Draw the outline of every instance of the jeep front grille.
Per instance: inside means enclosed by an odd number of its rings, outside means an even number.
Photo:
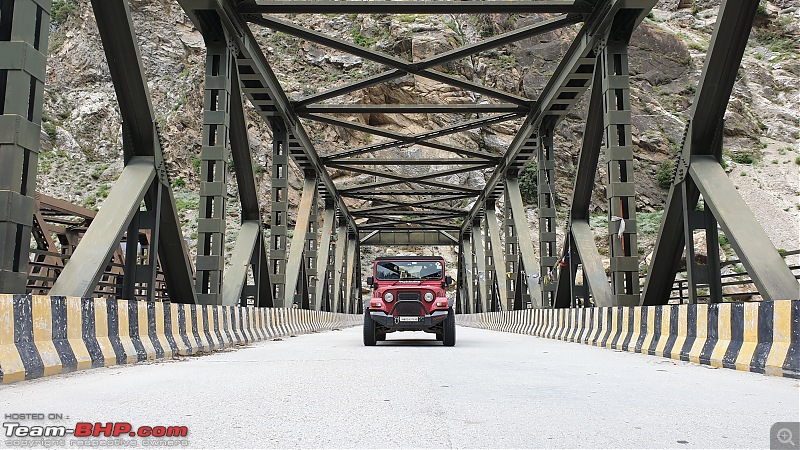
[[[395,308],[395,315],[400,316],[420,316],[425,314],[425,311],[421,303],[414,301],[398,301]]]
[[[420,292],[416,291],[410,292],[404,292],[402,291],[398,293],[398,300],[401,301],[420,301],[421,299]]]

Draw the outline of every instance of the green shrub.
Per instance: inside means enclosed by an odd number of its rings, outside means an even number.
[[[73,14],[77,11],[77,6],[73,0],[56,0],[52,2],[51,13],[51,20],[56,27],[62,24]]]
[[[660,187],[665,188],[665,189],[670,187],[672,183],[674,175],[674,168],[675,170],[674,161],[667,159],[662,162],[656,172],[656,179]]]
[[[756,155],[753,151],[749,150],[745,150],[731,154],[731,159],[735,162],[741,164],[747,164],[747,165],[755,163],[758,159]]]
[[[800,156],[799,156],[797,157],[796,157],[794,161],[796,163],[794,164],[800,165]]]
[[[523,201],[528,204],[532,204],[537,202],[538,190],[538,168],[536,164],[532,162],[527,165],[519,175],[519,182],[521,194]]]
[[[183,188],[186,186],[186,182],[185,181],[182,177],[179,177],[175,179],[173,185],[177,188]]]

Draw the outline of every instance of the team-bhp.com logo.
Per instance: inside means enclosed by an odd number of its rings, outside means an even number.
[[[186,439],[189,429],[185,426],[142,426],[134,427],[130,422],[77,422],[73,427],[66,425],[46,425],[22,423],[22,420],[45,420],[44,414],[7,415],[6,421],[2,424],[6,447],[43,447],[47,448],[97,446],[130,447],[185,447],[190,443]]]

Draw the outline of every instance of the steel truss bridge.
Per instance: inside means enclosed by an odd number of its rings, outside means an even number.
[[[722,302],[717,227],[723,230],[764,300],[798,298],[798,282],[720,166],[724,115],[759,2],[758,0],[723,1],[695,98],[651,264],[640,287],[628,64],[628,40],[657,0],[315,1],[229,0],[178,0],[203,37],[207,46],[197,258],[193,261],[185,244],[128,2],[120,0],[91,0],[123,121],[123,170],[99,212],[79,211],[54,199],[36,198],[36,181],[51,6],[50,0],[1,0],[0,9],[0,292],[86,297],[95,296],[220,305],[293,306],[338,312],[360,312],[360,250],[362,246],[445,245],[458,246],[457,309],[462,312],[581,306],[666,305],[685,249],[690,304],[697,301],[698,286],[708,287],[710,302]],[[540,21],[414,62],[311,30],[286,19],[297,13],[346,14],[462,14],[517,13],[545,15]],[[437,70],[440,65],[566,27],[579,30],[553,74],[536,98],[527,98]],[[289,99],[251,28],[264,27],[381,64],[386,71],[300,99]],[[558,242],[556,210],[554,129],[584,94],[590,97],[564,242]],[[474,104],[335,104],[337,97],[409,75],[479,94],[484,101]],[[246,127],[246,101],[272,129],[272,194],[268,222],[261,214]],[[347,119],[357,114],[438,113],[473,115],[478,118],[409,136]],[[379,136],[382,143],[321,155],[301,118]],[[518,126],[513,141],[502,155],[444,144],[436,139],[502,123]],[[587,220],[601,153],[607,174],[609,278]],[[229,269],[225,270],[226,191],[229,155],[232,160],[241,206],[241,222]],[[534,246],[517,178],[531,160],[538,164],[539,233]],[[287,218],[290,158],[304,174],[302,195],[292,233]],[[381,151],[411,145],[452,153],[452,158],[407,159],[383,157]],[[440,178],[475,171],[491,173],[483,189],[448,183]],[[376,176],[373,183],[341,186],[333,182],[331,170]],[[409,165],[446,166],[412,178],[389,168]],[[705,230],[709,249],[694,248],[693,231]],[[700,249],[709,256],[708,265],[698,266],[693,254]],[[468,211],[446,205],[465,198],[474,205]],[[504,204],[504,223],[499,223],[495,208]],[[373,202],[373,206],[355,208],[354,200]],[[706,210],[694,211],[701,194]]]

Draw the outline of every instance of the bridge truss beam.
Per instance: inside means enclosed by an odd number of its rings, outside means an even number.
[[[800,285],[730,181],[720,165],[724,116],[756,13],[759,2],[755,0],[732,1],[722,0],[715,28],[693,104],[674,180],[670,191],[641,301],[642,305],[667,304],[682,254],[685,247],[689,258],[693,253],[693,230],[704,226],[709,243],[717,242],[717,220],[733,247],[765,300],[793,299],[800,295]],[[689,263],[690,283],[690,301],[696,301],[700,279],[697,268]],[[705,224],[698,224],[693,212],[702,193],[705,208],[712,214],[704,214]],[[721,295],[719,286],[715,282],[710,285],[712,301],[719,300]],[[710,277],[720,280],[718,265]],[[718,251],[715,246],[709,249],[709,255]]]

